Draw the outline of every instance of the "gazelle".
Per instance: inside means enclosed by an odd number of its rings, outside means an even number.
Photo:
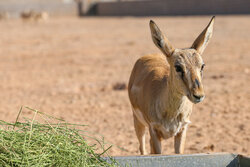
[[[203,69],[205,65],[202,59],[201,55],[206,47],[212,35],[214,20],[213,16],[208,25],[196,39],[190,48],[182,49],[175,49],[173,46],[160,30],[155,23],[151,19],[150,24],[151,33],[153,41],[163,54],[150,55],[139,58],[135,64],[130,77],[128,89],[129,97],[132,107],[136,134],[140,144],[139,149],[142,155],[146,154],[145,145],[145,137],[146,127],[149,127],[151,152],[153,154],[161,154],[161,139],[167,139],[174,136],[175,142],[175,152],[183,154],[187,128],[190,121],[190,117],[192,110],[193,103],[200,103],[205,97],[202,81],[202,77]]]
[[[44,21],[48,20],[49,16],[49,15],[48,13],[44,11],[40,12],[32,11],[34,10],[30,10],[28,11],[23,11],[20,15],[21,18],[25,21],[30,20],[37,21],[44,20]]]

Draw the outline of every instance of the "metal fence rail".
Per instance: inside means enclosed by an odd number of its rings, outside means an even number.
[[[250,158],[245,157],[240,155],[227,153],[218,153],[216,154],[201,154],[179,155],[166,155],[144,156],[132,156],[116,157],[112,157],[117,161],[118,161],[121,166],[142,167],[250,167]],[[108,158],[105,159],[109,160]]]

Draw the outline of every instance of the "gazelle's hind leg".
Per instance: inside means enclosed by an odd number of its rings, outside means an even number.
[[[146,128],[144,124],[139,121],[135,114],[133,114],[134,120],[134,125],[136,133],[139,143],[140,147],[139,145],[139,148],[141,155],[146,155],[145,140]]]

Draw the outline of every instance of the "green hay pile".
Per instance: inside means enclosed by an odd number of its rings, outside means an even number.
[[[101,158],[101,157],[107,150],[102,149],[104,148],[101,142],[97,140],[100,144],[100,148],[103,150],[101,154],[94,153],[97,150],[96,145],[90,146],[86,141],[83,136],[83,131],[75,129],[74,127],[83,125],[78,125],[70,124],[62,122],[55,124],[46,123],[42,124],[35,121],[36,114],[43,114],[35,110],[34,110],[34,116],[32,120],[28,120],[27,118],[25,122],[18,122],[18,120],[21,110],[20,111],[17,118],[16,123],[8,123],[4,121],[0,121],[0,166],[9,166],[28,167],[32,166],[37,167],[49,166],[56,167],[79,167],[102,166],[117,166],[116,162],[111,160],[111,164],[108,163]],[[46,116],[50,118],[52,117]]]

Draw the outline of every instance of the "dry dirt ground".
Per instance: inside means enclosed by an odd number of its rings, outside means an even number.
[[[20,107],[24,105],[63,119],[69,122],[89,125],[86,130],[96,133],[102,134],[108,143],[115,144],[109,152],[112,155],[139,155],[138,144],[134,131],[132,115],[128,98],[127,90],[114,90],[113,86],[117,83],[127,83],[134,63],[142,55],[159,52],[151,40],[148,23],[151,18],[157,23],[176,47],[188,47],[208,23],[211,17],[162,17],[146,18],[122,17],[100,18],[92,17],[84,18],[64,17],[52,18],[45,22],[23,22],[18,19],[0,21],[0,120],[4,120],[14,122]],[[228,152],[241,153],[250,156],[250,26],[250,16],[218,16],[215,21],[214,34],[212,39],[203,56],[206,64],[203,83],[205,87],[206,95],[204,102],[195,105],[191,118],[192,123],[188,129],[185,153]],[[163,154],[174,154],[173,138],[163,142]],[[26,111],[24,115],[29,116],[33,113]]]

